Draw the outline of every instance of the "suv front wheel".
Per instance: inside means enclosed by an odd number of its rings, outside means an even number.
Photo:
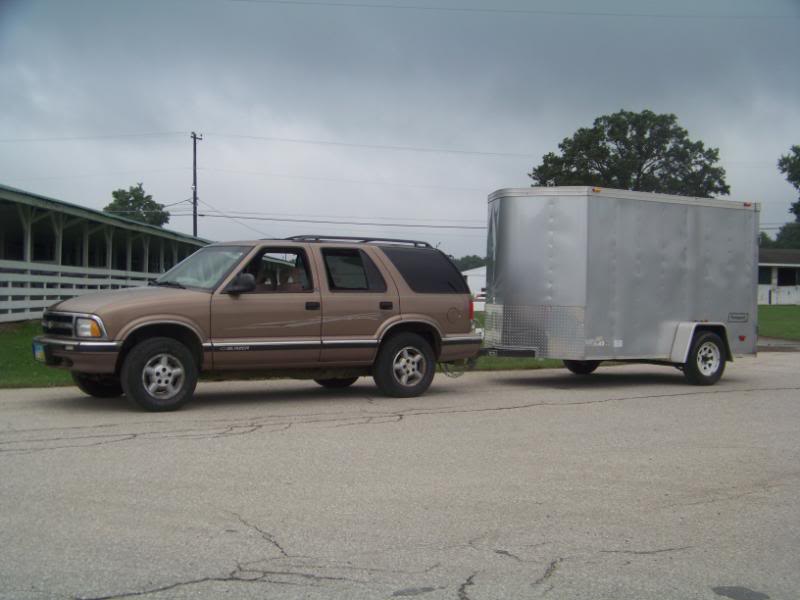
[[[423,394],[431,384],[435,373],[435,356],[429,343],[422,337],[413,333],[400,333],[391,337],[382,344],[373,367],[373,377],[380,390],[386,395],[396,397],[414,397]]]
[[[121,371],[121,383],[126,395],[134,400],[140,406],[151,411],[165,411],[174,410],[190,399],[197,384],[198,374],[197,366],[190,350],[182,343],[172,338],[158,337],[144,340],[133,347],[126,357]]]

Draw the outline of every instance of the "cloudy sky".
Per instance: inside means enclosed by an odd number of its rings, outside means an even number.
[[[249,215],[238,219],[201,217],[198,234],[215,240],[313,233],[401,236],[428,240],[457,255],[485,252],[486,195],[497,188],[530,185],[526,172],[576,128],[619,108],[675,113],[693,138],[719,148],[733,199],[763,202],[762,224],[784,223],[796,194],[774,167],[778,157],[800,141],[800,0],[502,0],[322,0],[310,2],[243,0],[74,0],[70,1],[0,0],[0,183],[99,209],[109,202],[111,190],[140,182],[163,205],[191,197],[191,130],[205,135],[198,147],[201,212]],[[191,233],[191,217],[175,215],[167,227]],[[293,222],[287,219],[358,221],[368,225]],[[186,214],[189,204],[177,204],[171,209]],[[402,223],[416,227],[378,226]]]

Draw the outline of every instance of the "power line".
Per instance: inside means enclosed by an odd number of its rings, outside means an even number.
[[[456,191],[472,191],[485,192],[485,188],[437,185],[433,184],[421,184],[411,183],[389,182],[377,180],[366,180],[326,177],[320,177],[303,175],[283,174],[260,171],[255,171],[207,167],[198,167],[198,170],[216,172],[256,175],[271,177],[292,179],[339,183],[377,185],[391,187],[431,189],[436,189]]]
[[[183,171],[189,169],[189,167],[175,167],[172,168],[142,169],[90,174],[82,174],[38,177],[26,177],[18,178],[12,177],[7,179],[7,181],[37,181],[86,178],[101,177],[106,177],[131,174],[166,172]]]
[[[730,19],[737,20],[758,19],[779,20],[800,18],[796,15],[766,15],[760,14],[740,15],[697,13],[699,14],[616,12],[607,12],[509,8],[470,7],[398,4],[384,4],[365,2],[327,2],[312,0],[230,0],[235,2],[302,7],[357,8],[395,10],[497,14],[553,16],[584,17],[674,19]]]
[[[368,222],[326,220],[308,219],[286,218],[259,216],[235,217],[214,209],[221,214],[198,213],[199,216],[208,217],[223,217],[233,219],[237,219],[278,222],[297,223],[305,223],[339,225],[358,226],[388,227],[403,228],[428,229],[476,230],[485,230],[487,226],[447,225],[417,224],[403,223],[390,223]]]
[[[360,220],[369,219],[385,220],[404,221],[417,221],[422,222],[429,221],[433,221],[437,222],[443,219],[439,217],[429,218],[417,218],[402,216],[377,216],[361,217],[350,215],[309,214],[268,213],[261,211],[251,211],[233,210],[225,212],[227,214],[245,218],[251,215],[269,217],[310,218],[323,218],[346,219]],[[448,221],[471,223],[484,223],[486,219],[454,219],[447,217]]]
[[[524,153],[489,151],[482,151],[462,149],[380,144],[369,144],[313,139],[280,137],[230,133],[213,133],[209,132],[205,135],[227,138],[247,139],[286,143],[306,144],[374,149],[394,151],[404,151],[434,153],[505,157],[515,157],[530,158],[533,153]]]
[[[198,201],[221,214],[217,216],[225,217],[261,235],[268,237],[271,235],[259,230],[243,222],[235,217],[228,215],[218,209],[211,204],[203,200],[198,198]]]
[[[59,136],[32,138],[8,138],[0,139],[0,143],[49,142],[72,141],[81,141],[100,140],[124,138],[163,137],[182,135],[188,133],[184,131],[169,131],[166,132],[119,133],[109,134],[69,136]]]

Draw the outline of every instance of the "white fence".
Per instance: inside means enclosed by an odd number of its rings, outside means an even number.
[[[0,322],[7,322],[39,318],[43,310],[57,301],[101,290],[116,289],[146,285],[149,280],[158,277],[160,273],[133,272],[100,268],[90,268],[20,261],[0,260]]]
[[[800,286],[773,286],[761,283],[758,287],[758,304],[764,304],[783,305],[800,304]]]

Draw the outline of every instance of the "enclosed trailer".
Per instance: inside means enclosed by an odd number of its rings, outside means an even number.
[[[720,378],[726,362],[739,355],[756,353],[759,204],[587,187],[536,187],[499,190],[489,195],[485,343],[489,354],[533,356],[562,359],[573,372],[589,373],[605,360],[654,362],[679,366],[692,383],[711,384]]]

